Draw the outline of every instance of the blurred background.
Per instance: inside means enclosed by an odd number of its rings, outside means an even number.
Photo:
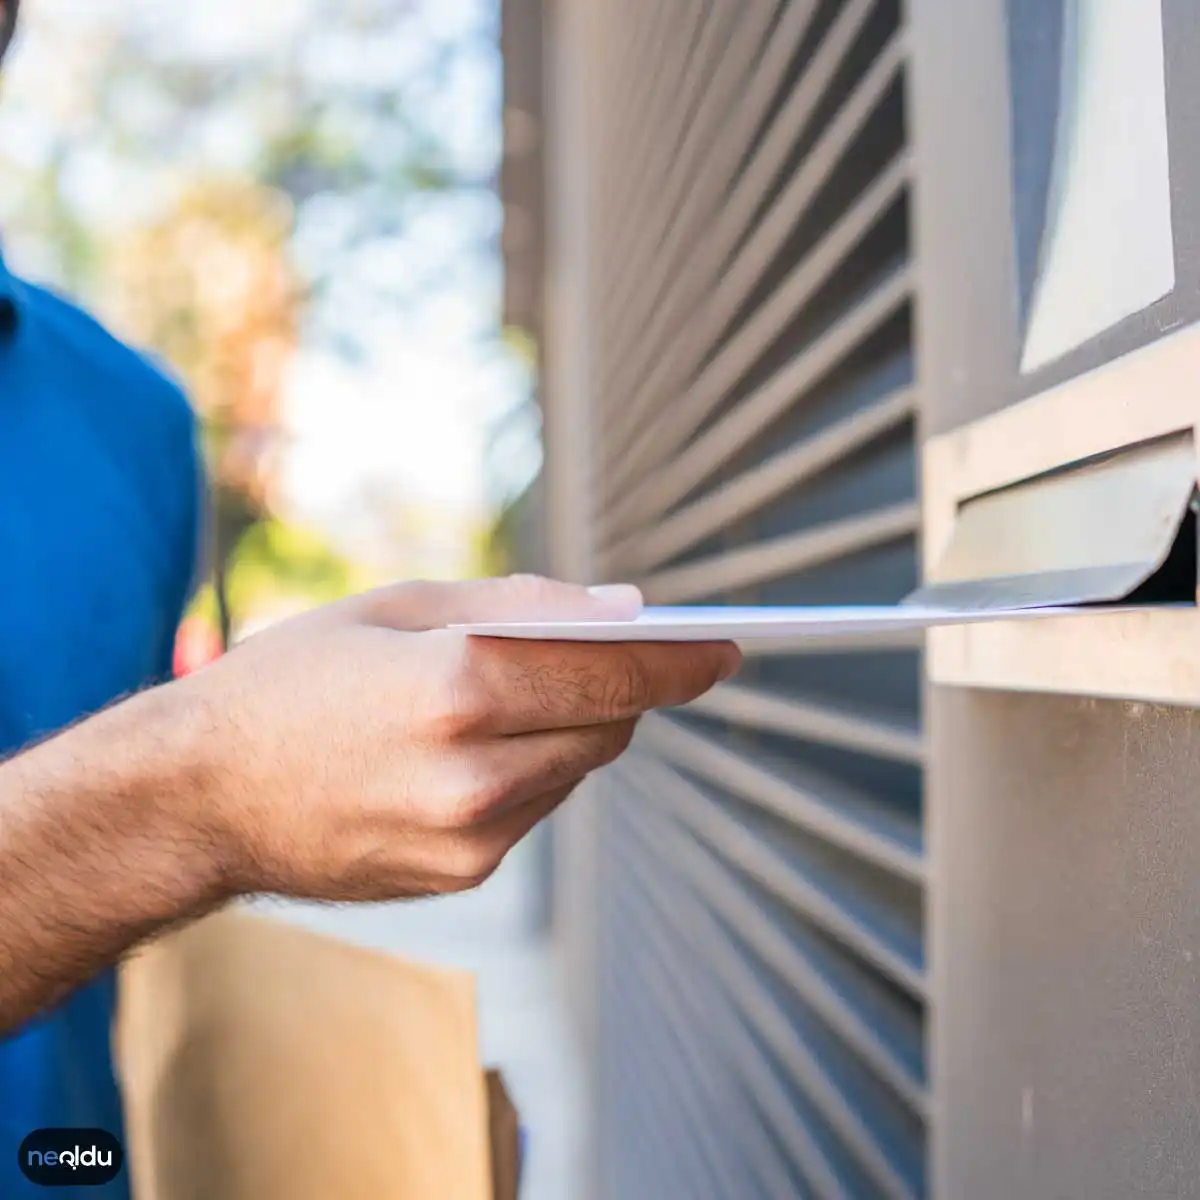
[[[175,7],[143,0],[28,0],[0,111],[1,221],[13,266],[75,293],[122,335],[165,359],[184,381],[204,421],[217,496],[216,566],[227,577],[230,612],[219,615],[209,594],[196,612],[240,629],[364,583],[400,576],[456,577],[500,565],[492,535],[498,517],[538,467],[536,425],[530,420],[528,354],[499,331],[499,205],[493,188],[501,138],[497,13],[492,0],[227,0]]]
[[[181,634],[176,665],[191,670],[233,639],[290,613],[382,581],[403,577],[452,578],[505,571],[513,562],[512,518],[541,461],[528,342],[501,327],[500,205],[495,187],[502,139],[498,0],[221,0],[179,5],[153,0],[23,0],[21,31],[4,73],[0,121],[0,229],[11,268],[76,295],[121,336],[161,358],[185,385],[203,422],[214,496],[213,585],[201,591]],[[503,1068],[530,1134],[527,1196],[567,1197],[574,1117],[571,1066],[544,935],[543,844],[535,837],[479,894],[433,903],[348,910],[271,904],[276,913],[367,945],[471,969],[481,978],[484,1057]]]

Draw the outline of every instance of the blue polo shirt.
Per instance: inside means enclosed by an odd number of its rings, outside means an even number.
[[[0,562],[5,586],[0,591],[0,757],[105,706],[114,698],[169,676],[174,637],[197,561],[199,473],[193,416],[181,391],[150,364],[61,297],[12,277],[0,258]],[[109,1047],[116,990],[109,972],[0,1043],[0,1198],[45,1197],[47,1190],[26,1183],[17,1168],[17,1148],[29,1132],[44,1127],[102,1128],[120,1135],[121,1113]],[[61,1198],[118,1200],[129,1194],[125,1172],[117,1182],[102,1188],[53,1190]]]

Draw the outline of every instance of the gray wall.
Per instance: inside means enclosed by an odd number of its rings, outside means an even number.
[[[935,998],[936,1194],[943,1198],[1125,1200],[1133,1196],[1178,1197],[1200,1195],[1200,781],[1200,712],[1110,702],[937,689],[927,713],[933,742],[930,778]]]
[[[932,981],[933,1183],[941,1200],[1124,1200],[1132,1196],[1177,1197],[1200,1195],[1200,995],[1196,954],[1200,953],[1200,717],[1195,712],[1082,699],[933,688],[925,703],[930,750],[926,796],[931,879],[928,905]],[[1108,359],[1191,317],[1189,285],[1033,379],[1017,375],[1019,303],[1013,216],[1022,206],[1011,173],[1008,38],[1003,0],[914,0],[914,124],[919,180],[915,232],[921,269],[918,344],[925,433],[950,430]],[[1185,135],[1196,89],[1183,51],[1195,48],[1195,6],[1164,5],[1178,278],[1186,283],[1199,267],[1187,184],[1197,155]],[[1017,5],[1026,20],[1050,20],[1055,5]]]

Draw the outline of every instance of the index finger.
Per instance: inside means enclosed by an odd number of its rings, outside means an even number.
[[[742,657],[734,643],[599,643],[545,642],[469,637],[467,661],[495,716],[492,724],[495,733],[512,734],[601,724],[634,718],[651,709],[681,705],[698,697],[739,669]]]

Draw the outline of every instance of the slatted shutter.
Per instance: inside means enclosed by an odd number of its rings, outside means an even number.
[[[638,581],[654,603],[894,602],[917,583],[913,369],[903,13],[895,0],[587,0],[586,76],[587,224],[561,230],[559,239],[588,238],[585,289],[546,297],[549,322],[556,304],[583,306],[588,344],[582,436],[571,464],[551,438],[547,468],[580,492],[593,577]],[[740,677],[688,710],[647,719],[630,756],[604,776],[588,799],[587,872],[566,872],[558,901],[570,911],[573,889],[588,889],[589,921],[569,927],[567,936],[592,939],[597,1194],[616,1200],[817,1196],[917,1197],[925,1193],[925,990],[919,645],[909,639],[822,648],[783,642],[756,650]],[[566,118],[549,155],[564,154]],[[547,421],[559,401],[547,382]]]

